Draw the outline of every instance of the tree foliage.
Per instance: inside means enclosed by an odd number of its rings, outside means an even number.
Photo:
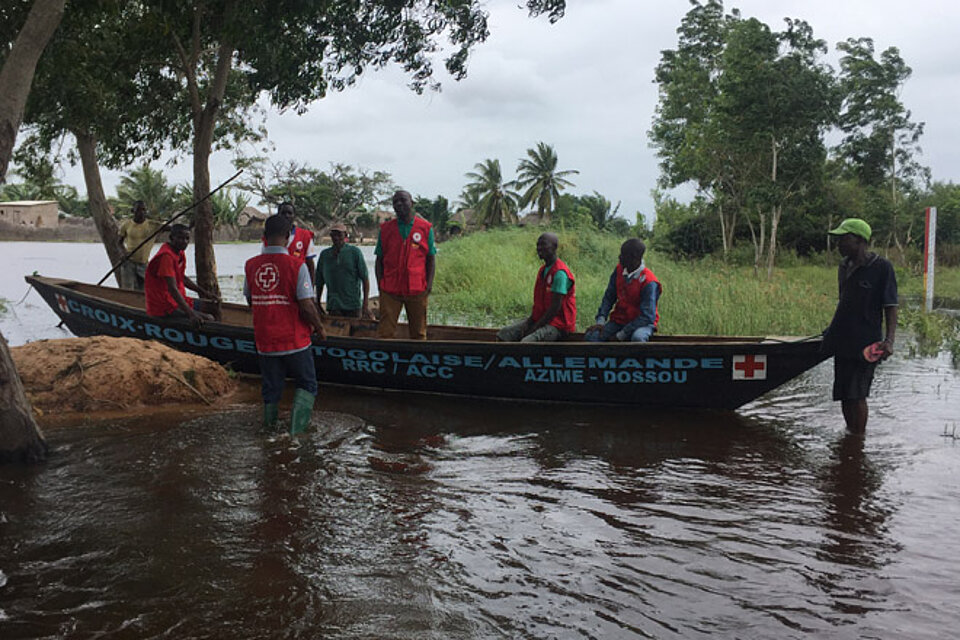
[[[527,157],[519,162],[517,169],[517,177],[514,182],[514,188],[524,191],[519,200],[519,208],[523,209],[534,204],[541,220],[549,220],[562,190],[575,185],[566,177],[580,173],[576,170],[557,170],[558,158],[553,146],[538,142],[536,147],[527,150]]]
[[[517,217],[519,194],[512,190],[514,184],[503,179],[500,163],[498,159],[487,159],[482,162],[476,164],[474,171],[466,173],[466,177],[472,181],[464,189],[465,193],[470,193],[469,199],[475,199],[476,204],[475,210],[482,224],[491,227],[517,222]]]

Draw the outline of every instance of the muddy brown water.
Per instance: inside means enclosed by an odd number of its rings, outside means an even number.
[[[35,638],[954,638],[960,614],[960,373],[943,357],[889,360],[878,370],[866,439],[845,436],[838,407],[828,399],[832,371],[828,362],[735,413],[658,411],[525,405],[322,389],[311,433],[298,447],[257,433],[259,407],[247,401],[218,414],[169,412],[125,418],[92,416],[47,430],[54,454],[45,466],[0,466],[0,639]],[[18,322],[31,315],[17,306]]]

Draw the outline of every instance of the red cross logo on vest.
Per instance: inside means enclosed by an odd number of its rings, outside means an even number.
[[[732,376],[732,380],[765,380],[767,377],[767,366],[766,355],[733,355]]]
[[[268,263],[264,263],[257,271],[254,277],[259,288],[264,292],[269,292],[277,288],[279,281],[279,274],[275,265]]]
[[[412,238],[415,243],[417,243],[421,242],[422,238],[422,234],[418,232],[414,232]]]

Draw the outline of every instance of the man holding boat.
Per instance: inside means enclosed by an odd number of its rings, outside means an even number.
[[[213,316],[194,309],[194,303],[199,301],[188,300],[185,290],[188,288],[206,298],[215,300],[216,296],[202,289],[185,274],[186,261],[185,250],[190,240],[190,229],[182,224],[175,224],[170,227],[169,241],[163,244],[149,263],[145,272],[145,307],[148,315],[158,317],[185,317],[198,327],[205,321],[214,320]]]
[[[585,336],[586,341],[618,341],[647,342],[657,327],[659,318],[658,301],[663,289],[653,272],[644,264],[645,244],[638,238],[630,238],[622,244],[618,263],[610,277],[607,288],[596,316],[596,324],[588,329]]]
[[[132,207],[133,218],[124,220],[119,226],[119,233],[128,256],[119,268],[121,288],[143,291],[147,266],[154,242],[152,236],[160,229],[162,223],[146,219],[146,208],[143,200],[136,200]]]
[[[834,370],[833,400],[840,401],[848,432],[863,434],[869,417],[867,399],[878,362],[887,359],[893,352],[898,313],[898,301],[896,275],[890,262],[867,250],[872,232],[870,226],[863,220],[849,217],[828,233],[838,236],[838,250],[843,258],[838,269],[839,301],[833,318],[823,337],[823,349],[834,356]]]
[[[575,279],[569,268],[557,255],[559,240],[555,234],[547,232],[540,235],[537,242],[537,255],[545,263],[539,269],[535,282],[533,307],[529,317],[515,324],[505,327],[498,332],[497,339],[501,341],[544,342],[556,341],[576,330],[576,312]]]
[[[293,377],[296,386],[290,420],[290,435],[295,436],[307,429],[315,400],[317,385],[311,336],[314,331],[324,340],[326,336],[314,299],[314,289],[307,267],[302,260],[289,254],[287,248],[290,226],[289,218],[278,214],[267,219],[264,229],[265,247],[262,254],[246,261],[244,294],[253,311],[254,334],[261,373],[264,429],[272,429],[277,425],[281,397],[286,377]]]
[[[427,305],[435,274],[435,257],[436,251],[434,233],[430,222],[414,213],[412,196],[409,192],[401,190],[394,193],[392,202],[396,217],[382,224],[375,250],[376,258],[375,269],[380,295],[380,319],[378,327],[378,338],[394,338],[401,309],[405,309],[407,314],[409,338],[416,340],[427,340]]]

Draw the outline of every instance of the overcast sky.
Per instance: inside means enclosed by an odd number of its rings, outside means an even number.
[[[516,164],[539,140],[555,146],[561,169],[579,169],[572,194],[600,192],[613,202],[623,202],[619,213],[632,222],[638,210],[652,222],[651,190],[656,183],[659,167],[647,135],[658,99],[653,74],[662,50],[677,47],[676,29],[690,6],[686,0],[568,0],[567,16],[553,26],[543,19],[529,19],[516,0],[489,1],[491,37],[472,52],[467,78],[457,83],[440,72],[442,91],[417,95],[408,89],[403,74],[395,68],[365,75],[359,85],[316,103],[305,115],[270,113],[267,123],[274,161],[297,160],[325,170],[334,161],[390,172],[398,184],[416,195],[457,197],[466,181],[464,174],[485,158],[499,158],[506,178],[514,178]],[[921,161],[932,169],[934,180],[957,181],[960,176],[960,129],[957,125],[956,105],[960,102],[960,2],[941,0],[746,0],[725,3],[725,9],[739,8],[744,17],[756,17],[778,31],[784,28],[783,17],[803,18],[829,46],[828,62],[836,68],[836,43],[849,37],[873,37],[878,52],[893,45],[914,71],[901,96],[916,121],[926,122]],[[232,175],[231,153],[218,152],[211,162],[213,185]],[[164,169],[175,182],[190,180],[189,165]],[[68,171],[67,181],[82,188],[81,173]],[[106,172],[107,191],[113,191],[118,174]]]

